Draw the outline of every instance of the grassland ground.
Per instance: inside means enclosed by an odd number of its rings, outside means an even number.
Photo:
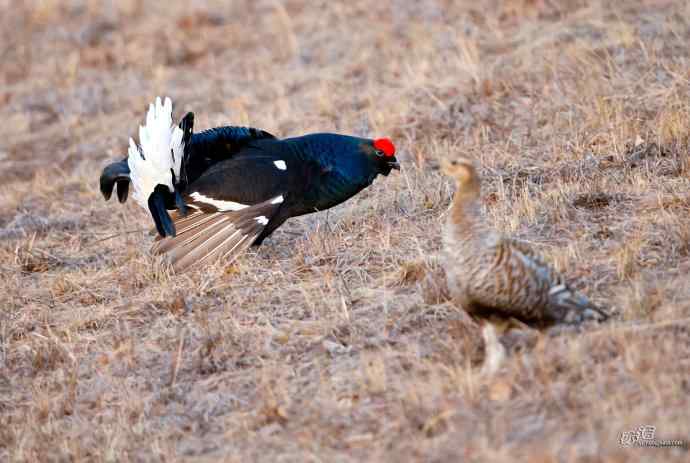
[[[689,461],[682,448],[632,448],[621,445],[622,433],[654,425],[657,439],[690,439],[690,47],[690,2],[657,0],[614,2],[589,0],[423,1],[205,1],[194,2],[0,1],[0,166],[0,461],[173,461],[493,461],[500,462]],[[121,158],[154,96],[171,95],[178,115],[194,110],[198,129],[227,124],[256,126],[282,137],[322,131],[394,138],[403,168],[334,210],[291,220],[260,248],[253,249],[233,264],[175,275],[149,254],[151,219],[130,200],[125,206],[102,201],[96,180],[105,162]],[[443,277],[434,260],[453,187],[437,170],[440,156],[461,154],[475,159],[482,175],[486,211],[495,228],[532,243],[598,303],[615,309],[614,321],[586,331],[535,334],[528,346],[511,354],[496,374],[482,375],[483,343],[473,324],[443,296]]]

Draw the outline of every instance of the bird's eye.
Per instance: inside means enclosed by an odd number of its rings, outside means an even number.
[[[452,162],[451,160],[451,165],[456,166],[458,164],[457,160],[453,160]]]
[[[380,157],[383,157],[384,156],[384,152],[382,150],[376,149],[375,152],[376,155]]]

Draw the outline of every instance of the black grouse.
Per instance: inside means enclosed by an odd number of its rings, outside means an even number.
[[[176,270],[183,270],[191,266],[221,258],[228,264],[251,245],[258,245],[289,218],[327,209],[343,202],[371,184],[378,174],[386,176],[394,169],[399,169],[393,143],[387,138],[371,139],[327,133],[312,134],[294,138],[278,139],[266,131],[250,128],[225,126],[193,134],[194,114],[189,112],[176,127],[172,123],[172,103],[168,97],[163,104],[159,98],[150,106],[145,125],[139,128],[139,147],[130,139],[128,157],[105,167],[100,178],[100,189],[107,201],[116,187],[119,202],[126,202],[130,181],[134,187],[134,197],[142,206],[150,211],[160,236],[152,249],[154,253],[166,254]]]

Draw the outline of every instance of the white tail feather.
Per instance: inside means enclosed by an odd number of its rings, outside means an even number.
[[[166,185],[170,191],[174,191],[173,179],[171,171],[179,178],[184,147],[182,142],[183,132],[177,125],[173,125],[172,116],[172,100],[166,97],[162,105],[160,97],[156,97],[155,104],[150,104],[146,117],[146,124],[139,127],[139,146],[130,138],[128,154],[128,163],[130,170],[130,176],[134,189],[133,197],[143,208],[148,210],[148,198],[158,184]]]

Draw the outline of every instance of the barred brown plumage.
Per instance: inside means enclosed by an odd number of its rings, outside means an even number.
[[[544,325],[556,323],[579,323],[585,320],[602,321],[609,317],[606,312],[592,303],[583,295],[568,286],[563,276],[547,263],[526,244],[502,236],[486,224],[480,208],[480,179],[472,162],[463,158],[442,161],[443,172],[455,179],[457,188],[443,234],[444,246],[444,261],[449,289],[454,301],[470,313],[478,315],[499,315]]]

